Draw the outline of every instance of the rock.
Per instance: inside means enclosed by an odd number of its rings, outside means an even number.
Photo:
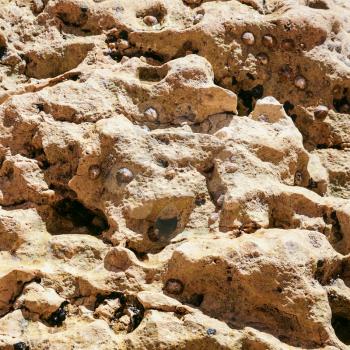
[[[242,34],[242,42],[246,45],[250,46],[254,45],[255,41],[255,38],[253,33],[249,32],[246,32]]]
[[[145,309],[152,309],[170,312],[176,312],[176,309],[182,305],[181,303],[176,300],[164,295],[160,293],[156,293],[148,292],[145,291],[143,292],[138,293],[137,297],[138,299]]]
[[[36,314],[46,319],[53,313],[60,308],[61,304],[66,300],[59,296],[54,289],[50,288],[45,288],[37,283],[33,282],[25,286],[21,295],[16,301],[14,305],[15,309],[23,308],[27,309],[31,313]]]
[[[47,0],[0,0],[0,349],[15,349],[165,349],[347,349],[350,343],[350,204],[350,146],[349,23],[350,5],[345,0],[254,0],[220,1],[198,0],[117,1]]]
[[[152,16],[145,16],[143,19],[144,23],[149,26],[154,26],[158,24],[158,19],[156,17]]]
[[[302,76],[297,76],[295,79],[294,83],[297,88],[301,90],[304,90],[306,88],[307,84],[307,83],[306,79]]]
[[[261,116],[265,117],[267,121],[272,122],[272,123],[277,121],[286,116],[282,105],[275,98],[271,96],[268,96],[264,98],[257,101],[256,105],[252,113],[252,117],[256,120],[258,120]]]
[[[314,115],[317,120],[323,120],[327,117],[329,110],[326,106],[320,105],[314,109]]]

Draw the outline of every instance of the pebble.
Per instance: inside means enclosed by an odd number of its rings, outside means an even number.
[[[265,65],[267,65],[269,62],[269,56],[268,58],[267,54],[263,53],[260,53],[256,56],[257,58],[260,63],[260,64]]]
[[[127,184],[129,183],[134,179],[134,175],[133,174],[129,169],[125,168],[122,168],[117,171],[116,177],[118,184],[122,185],[123,184]]]
[[[208,334],[206,335],[213,336],[211,335],[216,335],[217,332],[216,329],[212,328],[208,328],[206,332]]]
[[[217,206],[222,207],[224,203],[225,197],[224,193],[223,195],[222,193],[218,198],[216,202],[217,204]]]
[[[203,18],[204,17],[203,14],[197,14],[194,16],[193,23],[194,24],[198,24]]]
[[[209,226],[213,225],[217,220],[218,222],[219,217],[219,213],[213,213],[209,216],[208,221]]]
[[[130,46],[128,41],[124,39],[118,39],[117,41],[117,45],[118,49],[123,50],[125,50],[129,48]]]
[[[180,280],[176,279],[170,279],[166,282],[165,289],[167,293],[178,295],[182,293],[184,289],[184,285],[183,284]]]
[[[329,111],[328,107],[327,107],[323,105],[320,105],[316,107],[314,111],[314,117],[318,120],[324,120],[328,115]]]
[[[294,49],[295,45],[293,40],[289,39],[286,39],[281,42],[281,46],[283,50],[290,51]]]
[[[244,32],[246,33],[243,33],[241,38],[244,44],[250,46],[254,45],[255,43],[255,38],[253,34],[254,33],[248,32]]]
[[[303,90],[305,89],[307,85],[307,81],[306,80],[303,76],[300,75],[296,77],[294,81],[294,84],[298,89]]]
[[[146,116],[147,121],[152,122],[153,122],[157,121],[158,117],[158,113],[154,108],[150,107],[151,108],[146,109],[144,113],[145,118]]]
[[[262,42],[264,46],[269,48],[273,48],[275,47],[277,43],[275,38],[271,35],[264,35],[262,39]]]
[[[157,18],[153,16],[149,15],[143,18],[144,23],[149,26],[154,26],[158,24],[159,23]]]

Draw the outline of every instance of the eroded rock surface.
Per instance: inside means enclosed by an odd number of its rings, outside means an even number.
[[[0,0],[0,350],[129,349],[218,349],[348,349],[350,343],[350,7],[347,0],[118,0]]]

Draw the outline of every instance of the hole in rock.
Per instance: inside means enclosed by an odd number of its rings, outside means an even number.
[[[330,8],[325,0],[308,0],[307,2],[307,6],[311,8],[318,9],[327,10]]]
[[[255,80],[255,78],[253,74],[249,73],[246,74],[248,79],[253,80]]]
[[[350,113],[350,103],[348,98],[344,96],[345,97],[343,97],[339,99],[334,99],[333,102],[334,107],[337,112],[342,113]]]
[[[96,297],[95,305],[95,309],[100,305],[106,301],[104,300],[110,300],[119,299],[120,303],[123,308],[126,304],[126,297],[123,293],[119,292],[113,292],[107,295],[98,294]]]
[[[27,345],[25,345],[27,344],[23,342],[20,342],[13,344],[13,349],[16,350],[28,350],[31,348]]]
[[[169,163],[168,161],[163,159],[159,159],[158,162],[159,166],[164,167],[162,168],[166,168],[169,167]]]
[[[264,91],[263,87],[262,85],[258,85],[253,88],[253,89],[249,90],[245,90],[241,89],[238,93],[238,97],[241,102],[246,109],[247,109],[247,113],[249,113],[253,110],[255,103],[255,101],[263,97]],[[241,113],[245,114],[245,111],[241,111]]]
[[[294,109],[294,105],[288,101],[286,101],[283,105],[283,107],[288,115],[290,115],[290,111]]]
[[[67,199],[63,199],[55,204],[53,207],[53,212],[47,223],[48,231],[54,234],[75,233],[90,234],[96,236],[100,234],[109,227],[107,220],[103,213],[90,210],[77,200]]]
[[[66,318],[67,314],[66,306],[68,305],[68,302],[64,302],[56,311],[51,314],[47,322],[51,326],[62,326],[62,325]]]
[[[342,235],[340,223],[335,210],[330,213],[330,215],[324,215],[324,220],[327,224],[331,224],[332,226],[330,237],[328,237],[328,238],[332,245],[332,243],[336,243],[340,242],[343,238],[343,233]]]
[[[204,196],[197,196],[195,200],[196,207],[197,206],[201,206],[205,204],[206,202],[206,200]]]
[[[158,54],[153,51],[149,50],[149,51],[142,53],[141,52],[139,56],[143,56],[147,58],[150,58],[161,63],[162,63],[166,60],[165,59],[162,55]]]
[[[1,59],[5,56],[7,49],[5,46],[0,46],[0,59]]]
[[[166,75],[167,73],[167,71],[154,67],[140,67],[138,70],[139,78],[140,80],[152,82],[158,82],[162,80]]]
[[[38,110],[39,112],[44,111],[44,104],[40,103],[36,103],[38,104],[35,104],[35,106]]]
[[[193,46],[193,43],[190,41],[186,41],[178,51],[174,57],[173,58],[173,59],[183,57],[189,54],[189,53],[193,54],[197,54],[199,53],[199,49]]]
[[[124,40],[128,40],[128,32],[124,30],[119,33],[119,38]]]
[[[175,218],[164,219],[158,218],[156,222],[155,227],[159,232],[160,235],[168,236],[172,234],[176,230],[178,221],[177,217],[173,217]]]
[[[202,294],[198,294],[196,293],[192,295],[191,296],[188,302],[193,305],[197,307],[199,307],[202,303],[204,299],[204,295]]]
[[[135,297],[131,296],[126,296],[120,292],[113,292],[108,295],[97,295],[95,305],[95,310],[101,305],[106,305],[109,301],[118,299],[118,307],[114,311],[113,317],[110,320],[110,324],[117,322],[122,317],[126,314],[129,318],[130,322],[126,330],[130,333],[138,327],[142,320],[144,316],[144,309],[142,305]]]
[[[155,225],[150,227],[148,232],[148,236],[150,240],[154,242],[161,241],[168,241],[174,233],[176,230],[178,222],[178,218],[177,217],[173,217],[173,218],[164,219],[158,218],[155,223]]]
[[[332,326],[336,334],[336,335],[339,339],[341,341],[345,344],[350,345],[350,319],[344,317],[339,315],[336,315],[332,317]]]

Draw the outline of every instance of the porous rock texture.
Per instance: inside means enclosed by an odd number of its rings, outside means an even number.
[[[0,0],[0,349],[75,350],[120,349],[257,350],[304,349],[347,349],[350,344],[350,3],[344,0]]]

